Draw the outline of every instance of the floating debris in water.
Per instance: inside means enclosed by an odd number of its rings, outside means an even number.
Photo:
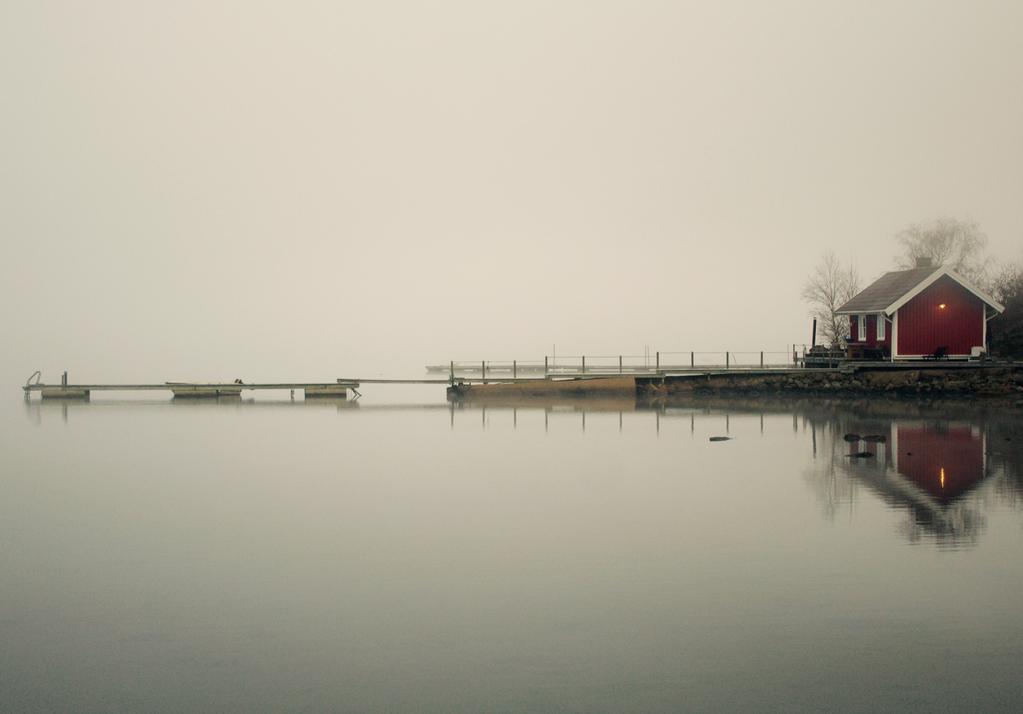
[[[885,443],[887,440],[886,436],[882,435],[878,435],[866,435],[862,437],[863,440],[869,442],[876,442]]]
[[[844,440],[848,442],[855,442],[859,441],[861,437],[858,434],[848,433],[843,436]]]
[[[725,436],[711,436],[708,441],[715,442],[731,440],[733,437]]]
[[[870,458],[875,457],[873,453],[865,451],[861,451],[863,452],[859,452],[853,453],[848,455],[848,458]]]

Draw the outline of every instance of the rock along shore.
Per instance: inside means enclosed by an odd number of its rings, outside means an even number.
[[[999,365],[995,366],[981,366],[901,368],[884,367],[849,370],[804,370],[773,374],[767,373],[719,373],[703,375],[683,375],[637,381],[637,395],[643,397],[653,397],[694,394],[765,394],[798,393],[840,396],[873,394],[978,397],[1023,398],[1023,365]]]

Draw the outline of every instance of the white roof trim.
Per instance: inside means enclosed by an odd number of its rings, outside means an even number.
[[[958,274],[946,267],[942,267],[923,280],[915,287],[885,309],[885,313],[892,314],[907,303],[940,278],[947,275],[981,300],[993,308],[999,313],[1003,312],[1005,308],[991,297]]]
[[[836,310],[835,315],[846,315],[850,316],[857,315],[885,315],[885,317],[890,317],[884,310],[878,309],[872,310]]]

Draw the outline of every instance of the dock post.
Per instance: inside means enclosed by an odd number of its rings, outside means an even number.
[[[728,351],[727,350],[725,354],[726,356],[726,366],[725,364],[726,369],[730,369],[730,356]]]
[[[513,379],[517,379],[517,361],[513,359]]]
[[[623,374],[623,359],[622,355],[619,355],[619,374]]]
[[[655,357],[655,369],[658,374],[659,374],[660,370],[660,355],[659,351],[657,351]]]
[[[481,371],[483,384],[486,384],[486,362],[485,360],[481,362]]]
[[[66,387],[68,383],[68,372],[64,371],[62,375],[62,383],[61,381],[62,386]]]
[[[586,371],[586,363],[585,356],[584,354],[581,358],[581,371],[584,375]]]
[[[545,355],[544,360],[544,377],[547,378],[548,374],[548,356]]]
[[[452,387],[455,379],[454,372],[454,365],[453,360],[450,363],[449,380]]]
[[[764,366],[764,353],[762,350],[760,353],[760,367],[763,368]]]
[[[691,368],[694,368],[695,366],[694,352],[691,351]]]

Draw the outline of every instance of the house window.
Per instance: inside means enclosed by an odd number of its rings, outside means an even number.
[[[886,320],[884,314],[879,314],[876,319],[877,320],[876,337],[879,342],[885,340],[886,334]]]
[[[862,314],[857,315],[857,341],[866,341],[866,316]]]

